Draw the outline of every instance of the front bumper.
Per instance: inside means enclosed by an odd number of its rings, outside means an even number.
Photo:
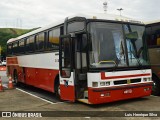
[[[91,104],[96,104],[105,103],[121,100],[136,98],[147,96],[150,96],[151,94],[153,82],[150,82],[146,83],[135,84],[119,86],[100,88],[88,88],[88,99]]]

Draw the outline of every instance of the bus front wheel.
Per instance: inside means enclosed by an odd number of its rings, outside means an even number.
[[[59,79],[55,84],[55,92],[56,96],[60,101],[60,88]]]
[[[160,96],[160,80],[155,76],[152,77],[153,82],[152,91],[152,95],[158,96],[159,94]]]

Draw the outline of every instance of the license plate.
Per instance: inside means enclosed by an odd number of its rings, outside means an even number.
[[[134,91],[131,89],[126,89],[128,90],[124,90],[124,94],[130,94]]]

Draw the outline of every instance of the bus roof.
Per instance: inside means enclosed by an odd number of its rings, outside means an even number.
[[[93,14],[89,13],[88,14],[86,13],[84,14],[78,14],[68,17],[68,19],[70,19],[76,17],[83,17],[87,19],[98,19],[105,20],[120,21],[134,23],[145,24],[141,21],[138,21],[130,18],[118,15],[109,14],[103,13],[95,13],[97,14],[93,13],[95,14],[91,13]],[[46,26],[33,31],[20,36],[16,38],[12,38],[7,41],[7,43],[10,43],[23,38],[27,37],[32,35],[46,30],[59,25],[64,23],[64,20],[60,20],[60,21],[52,23],[52,24]]]
[[[149,21],[145,22],[146,25],[157,24],[155,23],[160,23],[160,20],[152,20],[154,21]]]

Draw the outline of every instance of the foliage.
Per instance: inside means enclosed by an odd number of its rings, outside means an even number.
[[[34,29],[23,29],[9,28],[0,28],[0,44],[2,48],[2,56],[5,57],[6,55],[7,48],[6,44],[9,39],[14,38],[21,35],[31,31]]]

